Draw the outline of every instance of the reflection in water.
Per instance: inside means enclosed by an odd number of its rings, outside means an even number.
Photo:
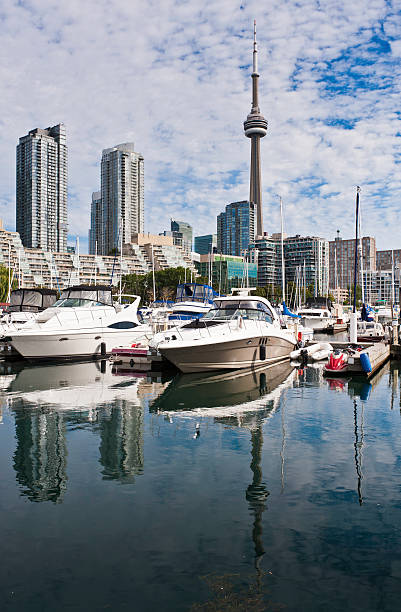
[[[117,400],[111,408],[108,415],[103,417],[100,422],[100,462],[104,469],[102,473],[105,479],[116,479],[123,483],[133,483],[135,476],[143,473],[144,462],[143,447],[143,408],[133,405],[129,402],[122,400]]]
[[[143,449],[143,427],[144,411],[139,399],[147,400],[163,389],[165,385],[149,382],[144,378],[114,376],[108,363],[72,363],[37,367],[29,366],[19,369],[16,374],[8,374],[3,383],[8,387],[7,404],[14,411],[17,446],[14,455],[14,465],[17,481],[22,487],[21,492],[32,501],[46,501],[61,502],[67,485],[67,445],[66,436],[67,430],[88,427],[100,435],[100,463],[103,468],[102,475],[107,479],[116,479],[122,482],[133,482],[136,475],[143,473],[144,460]]]
[[[362,492],[362,472],[361,457],[363,441],[363,428],[362,430],[361,441],[359,441],[358,423],[357,404],[356,400],[354,398],[354,428],[355,440],[354,445],[355,455],[354,453],[356,471],[357,475],[357,487],[359,504],[362,505],[363,501]]]
[[[162,411],[181,412],[196,411],[205,416],[216,416],[218,419],[235,415],[241,420],[243,414],[257,411],[266,407],[266,400],[279,398],[282,390],[281,385],[292,384],[294,370],[288,361],[271,367],[250,368],[239,371],[209,374],[182,374],[175,377],[162,394],[155,399],[150,407],[151,411]]]
[[[65,426],[62,415],[56,412],[51,412],[44,410],[25,411],[21,410],[15,414],[15,423],[17,446],[14,456],[14,466],[17,480],[22,488],[21,493],[34,502],[48,501],[61,502],[67,485],[66,464],[67,451],[65,437]]]
[[[287,385],[293,385],[294,371],[288,361],[274,366],[215,374],[178,375],[168,387],[154,402],[151,409],[188,414],[195,410],[197,416],[201,415],[214,416],[214,422],[249,429],[251,433],[251,462],[250,467],[253,477],[245,493],[253,519],[252,538],[255,552],[256,588],[260,590],[263,573],[260,568],[261,561],[265,552],[263,541],[262,515],[266,507],[266,501],[270,493],[264,483],[261,465],[263,444],[263,424],[266,418],[270,417],[278,405],[282,391]]]
[[[265,552],[263,545],[262,536],[263,532],[262,525],[262,515],[266,505],[266,500],[269,495],[269,492],[263,480],[261,465],[261,461],[263,441],[262,423],[258,427],[251,432],[252,447],[251,456],[252,454],[251,468],[253,475],[252,483],[248,487],[246,491],[246,498],[249,502],[249,506],[254,516],[254,521],[252,535],[255,551],[255,568],[259,571],[260,562]]]

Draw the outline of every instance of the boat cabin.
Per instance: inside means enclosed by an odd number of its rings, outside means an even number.
[[[110,286],[102,285],[79,285],[64,289],[59,300],[53,305],[56,307],[76,307],[113,306],[112,288]]]
[[[40,312],[54,305],[57,299],[57,291],[52,289],[36,288],[20,288],[12,291],[10,297],[10,304],[7,309],[7,313],[24,312],[31,312],[33,313]]]
[[[213,304],[213,298],[217,295],[211,286],[202,284],[194,283],[182,283],[177,286],[175,301],[176,303],[181,302],[199,302]]]

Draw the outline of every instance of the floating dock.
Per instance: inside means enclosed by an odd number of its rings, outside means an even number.
[[[345,369],[333,372],[325,371],[325,375],[330,377],[337,376],[361,376],[369,379],[383,366],[390,357],[390,344],[382,342],[366,342],[362,343],[358,343],[357,347],[362,347],[362,350],[354,352],[348,359],[347,366]],[[372,368],[370,372],[366,372],[363,368],[360,359],[361,354],[367,354]],[[330,342],[334,349],[346,349],[350,347],[350,343],[340,342]]]

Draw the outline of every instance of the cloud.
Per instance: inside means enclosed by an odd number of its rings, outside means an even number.
[[[400,68],[399,17],[384,0],[320,3],[310,0],[283,2],[272,0],[263,8],[253,0],[235,5],[227,0],[203,3],[174,1],[124,3],[97,1],[58,3],[51,0],[26,1],[6,5],[1,16],[2,45],[0,71],[3,92],[0,100],[1,124],[0,212],[10,230],[15,227],[15,148],[18,138],[34,127],[45,127],[63,121],[67,127],[69,154],[69,219],[71,236],[78,235],[85,241],[88,229],[91,192],[99,189],[101,149],[132,140],[145,158],[145,229],[154,233],[169,228],[170,216],[191,222],[197,235],[216,231],[216,216],[229,202],[248,198],[249,141],[244,137],[242,123],[250,109],[251,93],[250,68],[253,18],[257,19],[260,54],[260,107],[269,122],[268,134],[261,144],[265,230],[272,232],[279,228],[277,192],[284,196],[287,233],[316,234],[332,239],[338,227],[346,238],[352,235],[355,185],[362,185],[363,233],[376,236],[379,248],[400,247],[393,229],[399,218],[401,187],[399,174],[400,142],[399,98]]]

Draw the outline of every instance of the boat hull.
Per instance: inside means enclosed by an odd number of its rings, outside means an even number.
[[[12,336],[10,342],[13,347],[22,357],[31,361],[44,361],[57,360],[62,361],[92,359],[100,359],[110,354],[113,348],[118,345],[129,341],[136,342],[139,338],[144,336],[143,332],[136,332],[131,330],[107,331],[94,329],[86,331],[81,331],[77,333],[69,333],[45,334],[41,333],[17,336]]]
[[[163,357],[172,363],[180,370],[185,373],[201,372],[219,370],[231,370],[277,363],[289,358],[290,353],[294,348],[295,342],[279,336],[272,336],[262,337],[240,338],[210,343],[192,343],[185,345],[175,346],[174,343],[160,345],[159,350]]]

